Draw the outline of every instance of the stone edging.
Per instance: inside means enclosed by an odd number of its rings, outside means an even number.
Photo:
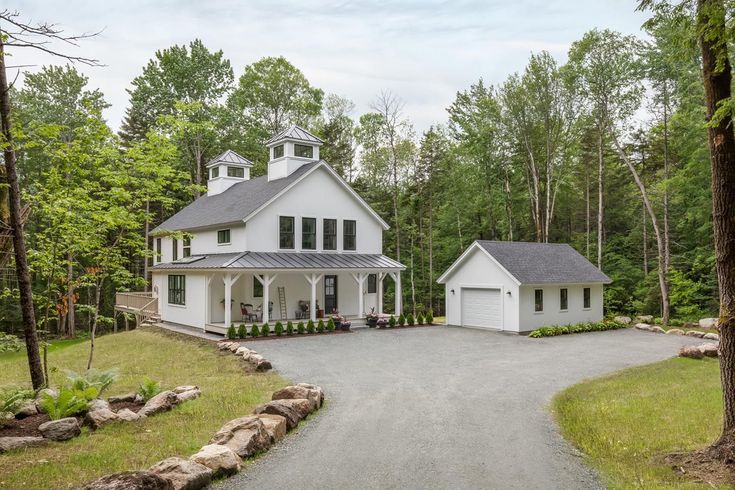
[[[639,330],[672,335],[680,335],[701,338],[707,340],[719,341],[719,335],[714,333],[708,333],[692,330],[684,332],[683,330],[676,328],[670,329],[667,331],[660,327],[660,326],[643,323],[635,323],[634,328]]]
[[[254,350],[246,348],[237,341],[220,341],[218,344],[218,351],[229,351],[237,356],[241,357],[248,362],[258,371],[266,371],[272,369],[272,365],[271,362],[265,359]]]

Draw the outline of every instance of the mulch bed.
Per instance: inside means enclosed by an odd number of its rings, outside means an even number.
[[[383,327],[377,327],[376,330],[382,330],[401,329],[414,328],[427,327],[438,326],[438,324],[426,324],[420,325],[416,324],[411,326],[407,325],[401,326],[397,325],[393,327],[391,327],[387,325]]]
[[[713,458],[708,455],[706,450],[701,450],[693,452],[668,454],[664,459],[665,463],[671,466],[672,470],[683,478],[694,482],[703,483],[713,487],[735,483],[735,467]]]
[[[342,334],[348,334],[353,332],[351,331],[336,330],[332,332],[314,333],[307,333],[299,334],[295,332],[291,335],[288,335],[284,333],[280,336],[272,334],[266,337],[261,336],[253,337],[229,339],[225,337],[222,341],[225,342],[245,342],[266,341],[276,339],[291,338],[329,335]]]

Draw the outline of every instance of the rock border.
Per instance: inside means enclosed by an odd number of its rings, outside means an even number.
[[[218,341],[218,350],[222,352],[226,352],[228,351],[239,357],[241,357],[259,372],[267,371],[272,369],[272,363],[259,354],[254,350],[248,348],[241,345],[240,341],[227,341]]]
[[[179,457],[171,457],[158,462],[145,471],[117,473],[103,476],[81,487],[86,490],[108,490],[112,488],[131,488],[131,479],[155,482],[160,486],[145,488],[165,488],[195,490],[207,487],[211,483],[213,478],[233,476],[242,470],[242,461],[264,452],[285,437],[287,431],[292,430],[304,419],[323,406],[325,395],[321,387],[306,383],[297,383],[283,388],[273,393],[270,402],[256,406],[251,415],[243,416],[225,423],[214,435],[211,440],[198,451],[187,459]],[[115,486],[119,481],[121,486]]]
[[[635,323],[634,328],[638,330],[671,335],[678,335],[695,337],[719,342],[720,338],[718,334],[712,333],[707,333],[694,330],[683,331],[682,329],[676,328],[669,329],[668,331],[659,326],[645,323]]]

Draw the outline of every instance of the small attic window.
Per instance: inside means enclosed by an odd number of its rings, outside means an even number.
[[[308,145],[294,144],[294,156],[299,157],[309,158],[313,158],[313,147]]]
[[[217,178],[219,175],[219,167],[215,166],[216,167],[212,167],[210,171],[210,178]]]
[[[240,167],[236,167],[228,166],[227,169],[227,173],[228,177],[244,178],[244,169]]]
[[[284,156],[284,145],[280,144],[282,145],[275,146],[273,149],[273,159],[279,158]]]

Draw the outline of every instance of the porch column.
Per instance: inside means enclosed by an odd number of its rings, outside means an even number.
[[[225,289],[225,296],[224,300],[225,306],[225,316],[224,318],[225,328],[229,328],[232,322],[231,315],[231,303],[232,298],[231,289],[233,284],[237,281],[241,274],[232,275],[228,271],[223,278],[224,285]]]
[[[206,325],[211,322],[211,286],[214,276],[213,274],[206,277],[205,296],[205,314],[204,329],[206,332]]]
[[[401,278],[400,271],[398,271],[389,273],[394,280],[395,284],[395,315],[396,317],[400,315],[402,311],[402,301],[401,282]]]
[[[383,311],[383,280],[385,276],[385,273],[378,273],[377,276],[377,313],[382,315]]]
[[[305,279],[308,281],[311,287],[310,306],[310,319],[315,322],[316,318],[316,286],[319,281],[323,276],[323,274],[310,273],[312,274],[304,274]]]
[[[277,274],[269,275],[271,274],[265,274],[261,277],[260,275],[256,274],[253,276],[262,284],[263,288],[262,323],[269,323],[269,288],[270,286],[277,276]]]
[[[364,316],[364,283],[368,276],[368,273],[360,273],[356,274],[352,273],[352,276],[356,281],[358,285],[358,316]]]

